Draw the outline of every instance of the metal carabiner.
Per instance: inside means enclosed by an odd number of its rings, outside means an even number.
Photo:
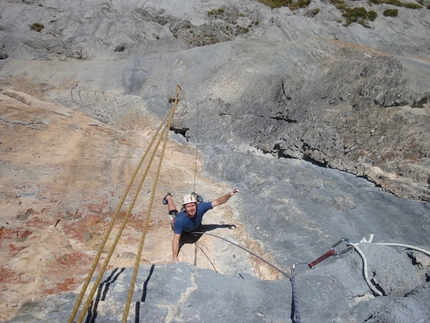
[[[354,248],[351,246],[350,246],[340,251],[336,252],[334,248],[341,244],[343,242],[348,242],[346,243],[351,244],[350,240],[346,238],[343,238],[339,240],[339,241],[332,245],[330,251],[327,252],[320,257],[313,261],[308,264],[309,267],[312,268],[320,262],[333,255],[340,255],[345,253],[349,251]]]
[[[332,244],[331,249],[333,249],[337,246],[343,242],[347,242],[347,245],[352,243],[351,242],[349,239],[345,238],[341,238],[340,240],[333,245]],[[340,255],[345,253],[353,249],[353,248],[351,245],[343,250],[336,252],[333,253],[336,255]]]

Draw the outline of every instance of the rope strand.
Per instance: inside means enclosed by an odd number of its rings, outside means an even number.
[[[154,152],[158,147],[159,144],[162,138],[163,140],[162,152],[161,150],[156,176],[151,193],[150,201],[148,206],[147,213],[144,226],[138,248],[137,256],[135,262],[132,278],[130,284],[129,290],[125,307],[123,314],[122,323],[126,323],[130,307],[135,284],[140,262],[141,256],[146,235],[148,228],[148,224],[150,219],[151,211],[155,195],[157,185],[165,150],[168,137],[168,131],[165,131],[161,137]],[[178,103],[178,89],[183,93],[181,88],[177,85],[175,103],[172,108],[168,122],[165,128],[165,130],[169,129],[171,124],[174,113]],[[139,186],[139,191],[143,183],[144,177]]]
[[[101,254],[112,231],[115,222],[129,192],[138,172],[152,147],[154,142],[163,126],[170,114],[170,111],[165,117],[160,126],[155,133],[152,138],[146,150],[134,172],[129,182],[122,198],[120,202],[115,211],[108,228],[102,241],[97,254],[95,257],[90,270],[85,281],[80,293],[74,305],[74,307],[68,319],[68,323],[72,323],[80,306],[91,279],[94,274],[96,268],[101,256]]]
[[[196,112],[196,146],[195,151],[196,149],[195,158],[195,164],[194,179],[193,192],[196,192],[196,178],[197,168],[198,154],[199,136],[198,138],[199,132],[199,112],[199,108],[197,103]]]
[[[238,247],[254,256],[270,266],[288,278],[290,278],[292,277],[285,272],[261,257],[249,250],[231,241],[219,236],[205,232],[198,232],[194,231],[191,233],[195,234],[206,235],[204,234],[209,235],[225,241]]]

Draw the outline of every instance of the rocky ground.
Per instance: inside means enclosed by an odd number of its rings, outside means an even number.
[[[376,19],[364,18],[348,25],[344,9],[335,2],[311,1],[306,7],[271,9],[254,0],[172,1],[6,1],[0,2],[0,249],[0,320],[19,322],[65,322],[115,210],[140,159],[163,118],[172,105],[177,83],[185,91],[173,121],[158,187],[152,192],[155,169],[150,170],[90,312],[86,322],[118,322],[121,318],[125,296],[151,194],[155,196],[129,320],[140,321],[189,322],[201,321],[294,322],[292,288],[288,277],[245,251],[211,235],[186,240],[179,256],[184,263],[170,264],[171,233],[164,205],[159,200],[170,190],[178,202],[183,194],[197,191],[210,201],[237,185],[242,192],[223,207],[209,212],[204,221],[207,230],[254,252],[290,275],[295,264],[297,290],[303,322],[429,322],[429,258],[421,251],[362,242],[359,246],[368,259],[369,284],[363,277],[363,261],[356,250],[328,259],[310,270],[306,264],[322,255],[342,237],[357,243],[375,233],[374,242],[395,242],[429,251],[430,206],[429,201],[430,42],[428,1],[415,2],[407,7],[385,3],[345,2],[348,8],[360,6],[377,14]],[[122,221],[133,198],[128,196],[116,222]],[[386,16],[383,11],[395,8],[399,11],[396,17]]]

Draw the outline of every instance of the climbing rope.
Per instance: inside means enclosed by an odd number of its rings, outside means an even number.
[[[359,253],[363,261],[363,274],[366,282],[370,289],[377,295],[382,296],[382,294],[371,282],[367,273],[367,260],[365,256],[358,246],[362,243],[370,243],[374,237],[372,233],[369,240],[363,239],[358,243],[353,243],[348,239],[342,238],[331,246],[330,250],[315,260],[307,264],[310,269],[314,268],[317,264],[331,256],[336,255],[338,256],[346,253],[354,249]],[[300,323],[301,319],[300,315],[297,291],[295,280],[295,268],[299,265],[306,265],[306,263],[302,263],[294,264],[291,269],[291,276],[268,261],[259,256],[253,252],[229,240],[214,234],[203,232],[192,232],[192,234],[207,235],[223,240],[247,252],[256,257],[290,279],[292,291],[292,310],[291,319],[296,323]],[[374,243],[380,245],[400,247],[416,250],[430,256],[430,252],[424,249],[409,245],[394,243]],[[335,248],[345,242],[346,244],[346,248],[337,251]]]
[[[139,170],[151,149],[154,148],[148,163],[128,210],[109,252],[101,268],[98,276],[90,292],[78,318],[77,323],[81,323],[85,316],[92,301],[94,295],[119,240],[130,215],[145,179],[161,141],[164,137],[163,151],[160,157],[158,169],[150,200],[149,210],[152,208],[156,184],[159,174],[162,160],[170,126],[174,113],[178,103],[178,96],[179,90],[183,96],[183,92],[178,84],[176,91],[176,98],[173,106],[165,117],[157,131],[155,133],[151,141],[134,172],[123,197],[120,202],[112,218],[107,231],[103,239],[98,252],[93,262],[92,266],[72,311],[69,318],[68,323],[72,323],[82,301],[83,297],[100,259],[101,254],[109,237],[116,219],[121,209]],[[142,235],[141,242],[139,245],[138,258],[140,262],[140,257],[149,219],[150,212],[147,212],[147,217],[145,223],[145,229]],[[125,312],[129,312],[130,301],[127,300]],[[155,146],[154,142],[161,130],[161,134]],[[135,280],[136,271],[133,275]],[[133,281],[132,286],[135,286]],[[138,262],[136,262],[138,267]]]
[[[86,279],[69,318],[67,323],[72,323],[82,301],[83,297],[93,275],[97,265],[100,259],[101,254],[113,228],[115,222],[123,205],[132,185],[141,166],[143,162],[147,156],[158,134],[162,127],[160,126],[158,130],[154,134],[146,150],[134,172],[128,184],[124,194],[117,207],[113,215],[107,230],[102,241],[99,249],[95,257],[92,265]],[[165,118],[162,123],[163,124],[165,123],[169,114]]]
[[[215,266],[213,262],[206,253],[200,245],[199,246],[197,242],[195,242],[195,257],[194,264],[196,267],[197,263],[197,249],[198,247],[205,256],[212,266],[215,272],[218,273],[218,271]]]
[[[249,253],[259,259],[273,268],[282,274],[286,277],[290,279],[291,284],[292,288],[293,304],[293,315],[292,319],[293,319],[295,323],[300,323],[300,317],[298,301],[297,293],[295,285],[294,268],[298,265],[304,265],[302,264],[294,264],[291,270],[292,272],[291,276],[284,271],[280,269],[268,261],[259,256],[253,252],[229,240],[214,234],[209,233],[205,232],[192,232],[192,234],[208,235],[220,239],[229,243]]]
[[[392,243],[376,243],[374,244],[387,246],[402,247],[408,249],[410,249],[418,251],[423,253],[429,256],[430,256],[430,251],[428,251],[424,249],[409,245],[404,244]]]
[[[103,250],[109,237],[119,213],[142,165],[152,148],[153,150],[150,156],[148,164],[141,178],[133,197],[132,201],[122,222],[119,230],[106,257],[102,266],[78,318],[77,323],[81,323],[87,313],[92,300],[123,231],[154,159],[158,148],[162,141],[162,147],[154,182],[152,187],[150,199],[142,232],[139,244],[132,277],[122,318],[122,323],[126,323],[128,316],[144,243],[147,231],[159,176],[164,155],[170,127],[179,99],[179,92],[184,98],[184,93],[179,85],[177,85],[175,101],[173,106],[167,114],[151,140],[151,141],[134,172],[130,181],[127,186],[125,193],[114,213],[96,256],[76,302],[70,315],[68,323],[72,323],[81,304],[84,295],[100,259]],[[308,268],[313,268],[322,261],[333,255],[341,255],[353,249],[357,251],[363,260],[363,272],[366,282],[371,290],[377,295],[382,296],[382,294],[371,282],[367,274],[367,261],[365,256],[358,246],[362,243],[370,243],[373,238],[373,233],[369,240],[364,239],[358,243],[352,243],[348,239],[343,238],[330,247],[332,248],[320,257],[308,264]],[[207,235],[215,237],[234,245],[256,257],[286,277],[290,279],[292,290],[293,313],[291,318],[295,323],[300,323],[300,316],[298,299],[295,280],[295,268],[299,265],[307,265],[302,263],[293,265],[291,271],[291,276],[282,270],[253,252],[231,241],[217,235],[205,232],[193,232],[193,234]],[[403,244],[391,243],[375,243],[378,245],[401,247],[409,249],[413,249],[424,253],[430,257],[430,252],[421,248]],[[194,190],[195,192],[198,152],[197,146],[196,151],[194,178]],[[347,247],[339,252],[334,249],[343,242],[347,242]],[[198,107],[196,113],[197,120],[196,123],[196,145],[198,145]],[[158,141],[153,145],[158,136]],[[199,246],[203,253],[203,249]]]
[[[285,276],[285,277],[290,278],[291,276],[284,271],[280,269],[268,261],[259,256],[253,252],[231,241],[220,236],[205,232],[199,232],[193,231],[192,234],[207,235],[218,238],[238,247],[243,250],[249,253],[259,259],[273,268]]]
[[[198,155],[199,133],[199,122],[199,108],[197,103],[196,110],[196,136],[195,161],[194,179],[193,188],[193,192],[196,192],[196,179],[197,169]]]
[[[347,239],[343,238],[333,245],[330,250],[323,255],[307,265],[312,268],[318,263],[332,255],[340,255],[349,251],[353,248],[359,254],[362,259],[363,265],[363,275],[365,280],[367,284],[374,294],[380,296],[384,296],[372,283],[368,276],[367,264],[367,259],[362,251],[359,247],[360,244],[365,243],[371,243],[373,239],[374,235],[371,233],[369,239],[364,238],[358,243],[353,243]],[[429,256],[430,256],[430,251],[417,247],[405,244],[391,243],[374,243],[377,245],[389,246],[400,247],[419,251]],[[341,251],[335,252],[334,248],[342,242],[347,242],[347,248]]]
[[[358,252],[362,259],[363,263],[363,274],[366,282],[369,287],[373,292],[379,296],[383,296],[383,295],[371,282],[368,276],[367,269],[367,260],[364,254],[358,246],[359,245],[353,244],[351,244],[356,251]]]
[[[291,319],[296,323],[300,323],[301,320],[300,315],[298,299],[298,297],[295,282],[295,272],[294,270],[296,266],[301,265],[307,265],[304,263],[298,263],[300,264],[295,264],[293,265],[291,270],[292,272],[290,280],[292,288],[292,300],[293,306],[292,315]]]
[[[371,243],[373,239],[374,235],[370,234],[369,240],[364,238],[358,243],[349,243],[348,245],[352,246],[359,254],[361,256],[363,263],[363,274],[366,282],[369,287],[375,294],[379,296],[383,296],[383,295],[371,282],[368,276],[367,269],[367,260],[364,254],[359,247],[360,244],[365,243]],[[430,256],[430,252],[424,249],[409,245],[404,244],[392,243],[374,243],[377,245],[390,246],[408,248],[406,249],[411,249],[419,251],[429,256]]]
[[[368,276],[367,271],[367,260],[364,254],[359,247],[360,244],[365,243],[371,243],[373,239],[373,233],[368,240],[364,238],[358,243],[353,243],[347,239],[343,238],[331,246],[330,250],[315,260],[309,263],[308,267],[312,269],[319,263],[325,259],[333,255],[340,255],[355,249],[362,259],[363,263],[363,272],[364,278],[367,284],[372,291],[376,295],[383,296],[381,292],[372,284]],[[300,323],[300,318],[298,300],[296,289],[295,280],[295,274],[294,270],[297,265],[303,265],[301,264],[295,264],[292,268],[292,274],[290,279],[292,287],[293,307],[293,311],[291,319],[296,323]],[[374,243],[377,245],[400,247],[419,251],[429,256],[430,256],[430,251],[410,245],[394,243]],[[335,248],[343,242],[346,242],[346,248],[337,252]]]
[[[149,204],[148,206],[147,213],[144,226],[139,244],[138,250],[133,272],[132,278],[130,284],[129,291],[127,299],[125,308],[123,314],[122,323],[126,323],[130,307],[135,284],[139,266],[141,257],[141,255],[147,230],[154,198],[163,159],[166,145],[168,137],[168,133],[166,130],[170,128],[171,122],[177,106],[179,99],[179,90],[184,98],[184,94],[181,88],[177,85],[176,92],[175,102],[172,108],[168,122],[166,127],[164,130],[165,132],[161,138],[159,139],[163,138],[163,144],[161,154],[159,159],[158,168],[156,173],[156,177],[154,181]],[[138,192],[143,184],[143,178],[138,188]]]

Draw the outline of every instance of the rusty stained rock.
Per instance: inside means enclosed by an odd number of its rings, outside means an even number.
[[[10,89],[4,89],[0,94],[0,130],[2,134],[0,148],[0,183],[1,187],[0,200],[1,223],[0,238],[0,280],[2,287],[0,294],[0,320],[7,320],[26,302],[48,295],[76,289],[84,281],[114,213],[136,166],[148,144],[153,131],[148,125],[139,132],[118,129],[103,124],[82,114]],[[189,179],[196,165],[194,152],[188,147],[168,142],[159,182],[149,222],[141,263],[166,263],[171,261],[171,234],[166,208],[160,201],[165,192],[172,191],[176,200],[193,189]],[[141,233],[143,229],[155,171],[151,168],[107,269],[133,266]],[[219,257],[220,251],[213,239],[205,237],[199,240],[198,248],[193,244],[185,244],[180,255],[181,260],[190,263],[196,262],[199,267],[210,268],[222,273],[233,269]],[[215,184],[197,174],[197,188],[202,196],[215,198],[230,189],[222,184]],[[130,205],[132,197],[128,195],[117,219],[97,266],[98,270],[106,256]],[[207,217],[209,222],[218,223],[235,222],[234,216],[228,206],[224,206],[217,212],[212,210]],[[240,231],[225,230],[219,234],[240,239]],[[246,255],[238,256],[234,261],[243,262]],[[136,183],[131,188],[132,193],[136,193]]]

